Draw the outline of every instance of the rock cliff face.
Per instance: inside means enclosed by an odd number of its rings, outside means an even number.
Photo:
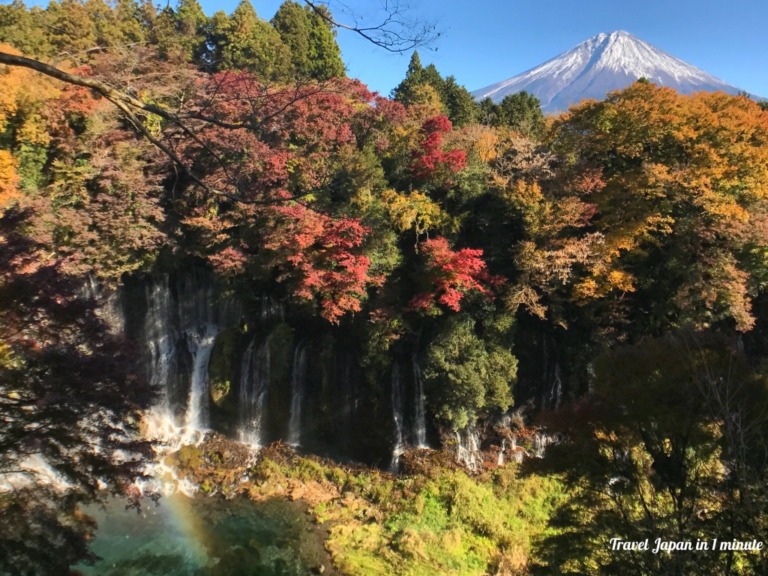
[[[609,34],[601,33],[541,65],[511,78],[474,91],[473,96],[479,100],[490,98],[495,102],[501,101],[505,96],[524,90],[540,99],[544,112],[559,112],[586,98],[603,99],[608,92],[624,88],[640,78],[645,78],[658,85],[671,87],[682,93],[691,93],[699,91],[723,91],[736,95],[740,90],[699,69],[676,58],[624,31],[616,31]]]
[[[145,345],[142,361],[161,398],[149,417],[150,434],[184,444],[196,443],[206,431],[216,431],[250,445],[261,447],[279,441],[306,452],[362,462],[383,468],[396,467],[399,455],[409,448],[426,447],[437,434],[433,428],[429,431],[418,351],[412,341],[393,351],[392,364],[384,374],[362,368],[360,342],[349,330],[320,325],[268,295],[241,298],[223,290],[209,271],[195,269],[152,276],[128,285],[122,292],[123,323],[129,335]]]

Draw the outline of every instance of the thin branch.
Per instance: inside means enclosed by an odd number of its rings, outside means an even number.
[[[407,19],[404,15],[407,10],[401,7],[399,2],[383,2],[384,15],[379,23],[369,26],[362,26],[358,22],[356,17],[354,23],[344,23],[333,17],[327,7],[330,3],[316,0],[304,0],[305,4],[319,17],[331,26],[353,32],[372,44],[389,52],[396,53],[406,52],[435,40],[440,35],[435,31],[436,26],[430,22]]]
[[[271,198],[267,200],[246,199],[242,196],[211,187],[201,178],[167,145],[152,134],[135,114],[135,109],[156,115],[175,125],[185,134],[212,156],[224,171],[233,188],[240,192],[234,181],[227,173],[226,164],[219,155],[187,126],[184,120],[198,115],[180,116],[155,105],[141,101],[125,93],[102,81],[67,72],[46,63],[26,57],[0,52],[0,64],[28,68],[66,83],[88,88],[99,94],[121,110],[138,131],[153,145],[161,151],[197,184],[207,192],[240,203],[252,205],[270,205],[288,202],[317,192],[317,190],[311,190],[304,193],[286,198]],[[202,115],[199,119],[228,128],[237,129],[245,127],[237,124],[218,123],[211,118]]]

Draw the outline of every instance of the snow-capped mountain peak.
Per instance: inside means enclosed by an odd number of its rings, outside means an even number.
[[[645,78],[656,84],[671,87],[683,93],[720,90],[734,94],[739,93],[738,89],[707,73],[670,55],[625,31],[619,30],[609,33],[601,33],[554,58],[513,78],[491,85],[473,92],[473,96],[479,100],[490,97],[494,102],[499,102],[507,95],[524,90],[538,97],[545,112],[554,112],[563,110],[585,98],[603,99],[608,92],[623,88],[640,78]]]

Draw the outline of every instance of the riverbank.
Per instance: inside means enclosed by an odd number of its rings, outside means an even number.
[[[180,479],[199,488],[195,500],[219,509],[225,517],[243,506],[298,506],[304,517],[304,528],[298,533],[288,531],[279,538],[290,549],[292,540],[321,542],[328,559],[324,561],[316,554],[300,568],[326,574],[362,575],[513,575],[523,571],[534,553],[534,542],[545,532],[548,518],[564,495],[556,479],[523,474],[520,466],[514,463],[472,474],[455,463],[454,455],[444,451],[414,450],[403,454],[400,475],[369,468],[341,464],[313,456],[302,456],[283,444],[274,444],[255,452],[241,444],[213,434],[198,446],[186,446],[166,458]],[[212,564],[189,574],[237,574]],[[202,541],[209,557],[216,557],[215,546]],[[161,497],[160,509],[170,500]],[[114,572],[115,576],[130,573]]]

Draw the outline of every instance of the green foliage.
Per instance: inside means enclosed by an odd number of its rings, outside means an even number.
[[[423,69],[418,52],[414,51],[405,78],[392,92],[393,99],[408,106],[424,103],[426,99],[424,93],[424,88],[428,86],[433,90],[452,123],[456,126],[464,126],[472,123],[476,120],[478,112],[477,106],[468,90],[463,86],[459,85],[453,76],[444,79],[432,63]]]
[[[405,78],[398,86],[393,89],[392,94],[393,99],[406,105],[413,103],[415,94],[416,87],[421,84],[421,77],[424,71],[418,52],[414,51],[412,55],[407,69]]]
[[[219,69],[246,70],[267,81],[284,80],[290,76],[291,57],[290,50],[283,42],[279,33],[266,22],[260,19],[249,0],[242,0],[229,18],[220,13],[214,15],[212,26],[212,41],[214,45],[213,59]]]
[[[311,24],[308,12],[298,3],[288,0],[281,5],[271,22],[274,27],[279,33],[283,42],[290,50],[294,73],[301,77],[310,77],[311,64],[310,59],[310,32]]]
[[[48,154],[45,147],[37,145],[21,144],[16,153],[19,165],[18,170],[20,180],[21,189],[32,192],[37,191],[45,184],[45,177],[43,169],[48,158]]]
[[[447,319],[427,349],[427,359],[424,375],[430,387],[430,397],[435,404],[435,411],[438,416],[450,423],[454,429],[459,430],[472,423],[483,410],[498,409],[505,412],[510,406],[512,401],[511,388],[517,373],[517,360],[507,349],[480,339],[477,334],[474,320],[465,316],[455,316]]]
[[[478,116],[483,123],[491,126],[511,128],[524,136],[532,138],[538,138],[543,134],[545,123],[538,98],[524,91],[506,96],[500,103],[494,104],[488,97],[480,103]]]
[[[38,7],[29,11],[21,0],[15,0],[8,4],[0,5],[0,42],[9,44],[27,54],[39,56],[49,55],[52,50],[46,28],[47,24],[47,13]]]
[[[383,524],[384,530],[371,533],[361,527],[354,530],[333,530],[329,544],[333,551],[349,545],[356,553],[339,559],[351,574],[362,574],[377,556],[389,564],[390,573],[417,575],[427,573],[451,575],[486,574],[490,567],[519,570],[523,568],[531,551],[531,541],[543,530],[553,506],[561,500],[562,494],[555,481],[536,478],[520,479],[512,467],[498,471],[497,476],[503,476],[507,484],[502,491],[496,480],[486,476],[480,479],[471,479],[462,472],[436,471],[431,479],[406,488],[404,493],[389,503],[390,510]],[[387,547],[376,552],[375,545],[381,546],[383,541]]]
[[[279,33],[282,40],[290,50],[294,74],[298,77],[323,81],[345,76],[345,69],[334,33],[327,21],[332,17],[325,6],[319,6],[317,11],[291,0],[287,0],[280,6],[271,23]]]
[[[62,2],[51,2],[46,9],[47,20],[52,33],[48,38],[55,53],[67,52],[76,53],[85,51],[96,46],[98,38],[95,21],[91,19],[86,4],[77,0],[62,0]]]
[[[764,455],[747,464],[748,455],[761,450],[765,418],[748,407],[765,403],[768,392],[765,382],[724,339],[708,335],[681,334],[647,341],[608,352],[595,363],[594,382],[596,396],[591,405],[564,418],[572,427],[573,442],[551,452],[550,463],[565,471],[573,497],[563,506],[555,522],[562,530],[544,541],[541,554],[550,561],[543,574],[556,565],[562,574],[601,574],[619,571],[628,574],[724,573],[730,563],[733,574],[755,574],[761,561],[758,554],[686,553],[659,554],[609,550],[604,543],[614,536],[631,542],[649,539],[652,549],[656,540],[683,542],[741,539],[749,541],[766,513],[751,506],[765,500],[762,479],[767,461]]]
[[[464,86],[458,84],[456,80],[453,76],[449,76],[444,81],[442,87],[442,97],[448,112],[448,116],[454,126],[460,127],[474,123],[478,115],[478,107],[470,93]]]
[[[335,565],[345,574],[364,576],[371,574],[400,574],[481,575],[489,573],[521,573],[533,557],[535,540],[547,532],[547,522],[556,506],[563,502],[565,495],[558,479],[553,476],[521,475],[518,467],[508,466],[472,478],[462,471],[437,465],[431,467],[421,476],[396,478],[374,470],[346,470],[339,466],[311,458],[286,457],[269,448],[269,453],[250,472],[258,484],[250,493],[266,500],[287,488],[308,495],[315,518],[329,528],[327,546]]]
[[[310,30],[310,78],[321,81],[345,76],[345,67],[341,58],[340,49],[335,39],[335,33],[331,28],[329,22],[331,15],[326,6],[320,5],[317,10],[313,10],[306,6],[305,11],[309,14]]]

